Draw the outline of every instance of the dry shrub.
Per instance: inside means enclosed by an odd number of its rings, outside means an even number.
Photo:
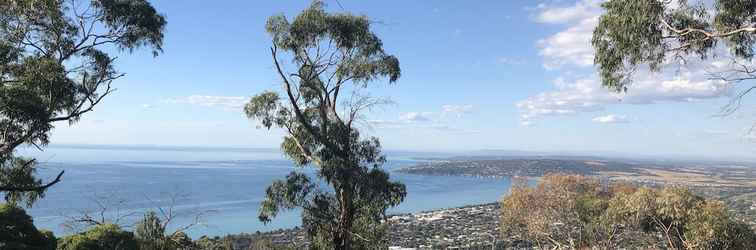
[[[694,194],[685,188],[679,187],[672,187],[661,189],[638,187],[625,182],[605,183],[596,178],[576,175],[550,174],[543,177],[537,185],[532,187],[521,181],[515,182],[509,195],[502,199],[502,233],[505,238],[517,237],[533,243],[540,247],[580,249],[592,248],[607,249],[623,248],[634,249],[664,248],[671,249],[747,249],[756,244],[756,235],[745,224],[734,219],[728,210],[721,202],[708,200]]]

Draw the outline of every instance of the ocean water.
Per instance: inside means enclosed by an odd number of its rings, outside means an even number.
[[[264,196],[265,188],[274,180],[283,178],[291,171],[314,172],[309,168],[297,168],[287,161],[279,151],[270,149],[240,149],[156,147],[60,146],[47,148],[43,153],[35,150],[22,150],[22,154],[35,157],[41,162],[40,175],[49,179],[60,170],[66,170],[63,181],[51,188],[44,199],[37,202],[28,211],[33,217],[38,228],[52,230],[57,236],[72,233],[76,231],[63,225],[87,211],[96,217],[100,216],[101,206],[107,208],[103,216],[111,220],[121,218],[120,223],[129,227],[147,210],[170,212],[174,215],[170,227],[176,228],[196,223],[188,232],[194,238],[202,235],[217,236],[244,232],[248,233],[300,226],[299,211],[295,210],[281,213],[270,223],[264,224],[257,219],[258,207]],[[424,176],[396,173],[396,169],[421,162],[423,158],[443,156],[406,152],[387,152],[388,162],[384,167],[390,172],[392,179],[399,180],[407,186],[408,194],[404,202],[389,213],[406,213],[492,202],[497,200],[508,191],[511,183],[507,178],[494,179],[490,178]]]

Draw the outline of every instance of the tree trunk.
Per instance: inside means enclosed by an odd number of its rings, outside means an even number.
[[[340,213],[339,222],[336,235],[335,236],[335,244],[336,249],[341,250],[351,250],[351,237],[350,233],[353,221],[351,191],[349,188],[345,188],[341,187],[343,188],[339,191],[339,195]]]

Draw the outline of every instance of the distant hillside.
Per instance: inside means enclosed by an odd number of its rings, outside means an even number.
[[[429,162],[414,166],[403,168],[397,171],[404,173],[427,175],[462,176],[482,176],[491,177],[514,176],[528,176],[532,177],[541,176],[547,173],[555,172],[588,175],[598,175],[599,172],[613,171],[630,172],[636,172],[637,164],[613,161],[601,160],[571,159],[548,159],[526,158],[524,159],[490,159],[474,160],[470,159],[464,160],[451,159],[451,160]]]

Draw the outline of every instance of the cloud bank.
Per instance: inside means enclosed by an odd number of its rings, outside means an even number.
[[[561,72],[561,76],[553,81],[554,89],[536,94],[515,104],[520,112],[520,125],[529,126],[539,119],[551,116],[567,116],[600,111],[604,110],[608,105],[623,104],[652,104],[666,101],[685,102],[723,97],[732,94],[731,86],[723,81],[710,79],[710,72],[722,72],[732,65],[724,59],[702,61],[698,60],[690,60],[685,62],[669,61],[660,72],[653,72],[641,67],[635,74],[627,93],[615,93],[603,87],[595,72],[591,42],[592,33],[602,12],[600,6],[601,0],[580,0],[570,5],[559,5],[541,4],[536,9],[535,21],[547,25],[562,25],[564,29],[537,42],[545,69]],[[580,75],[574,75],[574,71],[587,73]]]
[[[201,106],[208,107],[218,107],[226,109],[239,109],[245,106],[249,99],[248,97],[238,96],[220,96],[198,95],[191,95],[191,96],[172,98],[163,100],[162,102],[172,104],[184,104]]]

